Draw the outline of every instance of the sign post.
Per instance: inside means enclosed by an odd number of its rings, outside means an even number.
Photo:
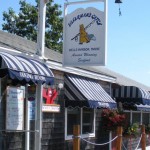
[[[44,49],[45,45],[44,47],[45,39],[45,25],[46,9],[46,3],[49,1],[47,0],[38,0],[39,7],[38,18],[38,26],[37,43],[37,49],[36,54],[39,56],[43,57],[44,55]],[[35,130],[39,131],[37,132],[35,132],[35,147],[34,145],[35,150],[41,150],[41,146],[42,130],[42,93],[43,85],[40,83],[38,83],[36,93],[36,105],[35,122]]]

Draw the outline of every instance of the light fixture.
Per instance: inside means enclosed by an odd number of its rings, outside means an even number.
[[[115,0],[115,3],[122,3],[122,0]]]
[[[119,4],[122,3],[122,0],[115,0],[115,3]],[[120,5],[119,6],[119,16],[123,15],[121,14]]]
[[[63,83],[59,83],[58,86],[59,89],[62,89],[64,87]]]

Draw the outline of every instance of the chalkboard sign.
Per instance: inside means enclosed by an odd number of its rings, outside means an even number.
[[[24,118],[24,90],[18,87],[7,87],[6,105],[6,130],[23,130]]]

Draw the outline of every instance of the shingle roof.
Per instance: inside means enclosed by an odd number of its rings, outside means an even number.
[[[36,43],[28,40],[19,36],[17,36],[13,34],[7,33],[3,31],[0,31],[0,47],[10,48],[21,51],[21,52],[34,54],[37,47]],[[136,86],[144,89],[150,91],[150,87],[147,86],[129,78],[122,75],[111,70],[106,67],[98,66],[100,67],[75,67],[78,68],[83,69],[89,71],[97,73],[104,75],[105,75],[116,78],[116,83],[120,85],[131,86]],[[46,48],[45,47],[45,52],[44,52],[46,57],[50,60],[55,62],[62,63],[62,54],[61,54],[56,51]]]
[[[150,91],[150,87],[147,86],[141,83],[139,83],[139,82],[129,78],[121,74],[115,72],[111,70],[106,68],[107,67],[99,67],[98,70],[102,70],[101,71],[116,77],[117,78],[116,81],[117,84],[127,86],[134,86],[139,87],[146,90]]]

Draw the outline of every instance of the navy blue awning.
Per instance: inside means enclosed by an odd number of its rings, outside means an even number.
[[[0,52],[0,77],[4,77],[5,75],[9,75],[10,78],[13,79],[26,82],[27,83],[31,82],[35,83],[39,83],[44,84],[44,83],[49,84],[53,84],[54,80],[54,76],[52,72],[48,67],[47,65],[42,62],[41,61],[30,58],[30,59],[24,56],[18,56],[3,52]]]
[[[132,86],[122,86],[116,89],[113,89],[113,96],[116,100],[116,102],[122,102],[123,104],[126,108],[131,106],[135,106],[137,110],[142,110],[147,109],[147,110],[149,109],[148,104],[150,107],[150,95],[149,91],[147,91],[138,87]]]
[[[82,107],[99,108],[116,108],[116,103],[106,92],[97,81],[92,79],[79,76],[75,75],[71,75],[67,74],[68,75],[65,75],[64,85],[65,89],[65,106],[68,107]]]
[[[140,111],[150,111],[150,105],[144,105],[140,104],[140,105],[135,104],[137,110]]]

